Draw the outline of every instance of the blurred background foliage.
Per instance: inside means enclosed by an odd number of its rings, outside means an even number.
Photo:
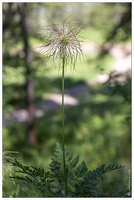
[[[53,3],[46,2],[44,3],[28,3],[24,4],[26,13],[24,21],[20,3],[3,3],[3,123],[3,150],[19,152],[16,157],[24,163],[28,165],[32,165],[45,168],[47,170],[48,165],[53,154],[56,142],[61,142],[61,109],[43,110],[44,115],[33,120],[34,126],[32,134],[35,135],[35,143],[26,143],[28,135],[28,122],[18,122],[9,118],[10,114],[19,109],[28,109],[28,82],[30,77],[35,86],[29,86],[34,90],[32,102],[33,109],[40,107],[42,101],[49,97],[53,93],[61,91],[61,76],[60,71],[51,59],[46,65],[46,57],[40,52],[44,37],[40,37],[45,27],[53,23],[60,24],[66,19],[70,26],[82,26],[81,36],[84,44],[96,44],[100,47],[99,51],[86,52],[82,60],[78,60],[76,64],[76,69],[74,72],[69,68],[66,69],[65,76],[65,87],[66,89],[85,84],[87,88],[83,94],[78,96],[79,105],[67,107],[65,111],[65,126],[66,144],[70,145],[80,156],[81,160],[85,160],[90,169],[93,169],[104,163],[109,164],[113,163],[126,166],[123,172],[115,172],[106,178],[108,185],[101,183],[101,187],[106,190],[111,187],[128,184],[128,171],[131,166],[131,76],[126,73],[124,74],[125,80],[122,84],[116,80],[116,76],[111,76],[112,68],[115,61],[109,52],[111,48],[105,48],[105,44],[109,44],[113,46],[119,44],[126,46],[131,46],[131,3],[70,3],[61,3],[57,2]],[[3,196],[8,197],[12,195],[14,191],[19,189],[7,177],[10,175],[4,170],[3,175],[4,179],[3,184]],[[109,79],[103,84],[91,81],[98,75],[109,73]],[[27,47],[31,49],[31,68],[26,67],[27,54],[26,51]],[[23,28],[23,24],[27,25],[27,35]],[[26,48],[25,39],[28,43]]]

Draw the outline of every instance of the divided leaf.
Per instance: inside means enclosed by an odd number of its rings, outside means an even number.
[[[73,168],[78,164],[79,160],[79,155],[73,159],[70,163],[70,167]]]
[[[11,177],[16,183],[20,185],[20,189],[17,196],[13,195],[16,197],[65,197],[65,181],[64,177],[63,158],[63,150],[62,145],[57,142],[56,145],[55,152],[56,158],[52,158],[49,167],[49,171],[47,172],[43,169],[32,166],[25,166],[15,159],[8,159],[8,162],[13,166],[18,168],[15,170],[15,174]],[[111,192],[105,193],[100,189],[98,187],[98,178],[103,179],[103,174],[113,170],[119,169],[124,167],[124,166],[112,164],[105,166],[105,164],[92,171],[88,170],[88,169],[84,161],[80,164],[78,164],[79,160],[79,155],[73,158],[73,151],[68,148],[70,147],[66,146],[65,147],[66,171],[67,177],[68,197],[96,197],[109,196],[107,195],[113,196],[117,196],[119,197],[124,195],[127,193],[123,193],[125,189],[110,193]]]
[[[84,161],[76,168],[78,169],[74,172],[77,178],[82,178],[84,176],[88,169]]]

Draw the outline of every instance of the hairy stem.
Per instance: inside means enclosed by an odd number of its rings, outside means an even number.
[[[67,182],[66,169],[65,154],[65,144],[64,129],[64,71],[65,63],[65,59],[63,56],[62,65],[62,138],[63,152],[63,162],[64,172],[65,186],[65,193],[67,197]]]

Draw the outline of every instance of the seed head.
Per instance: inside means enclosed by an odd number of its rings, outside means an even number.
[[[68,64],[70,62],[73,67],[75,67],[75,63],[77,59],[78,55],[82,55],[83,53],[81,42],[78,38],[78,34],[80,33],[81,29],[76,27],[71,27],[73,28],[69,29],[68,24],[63,23],[62,25],[53,25],[55,26],[44,30],[44,34],[43,38],[45,39],[44,45],[43,43],[41,51],[43,51],[43,53],[47,54],[48,58],[53,57],[54,60],[58,59],[62,62],[63,58],[65,62],[65,64]]]

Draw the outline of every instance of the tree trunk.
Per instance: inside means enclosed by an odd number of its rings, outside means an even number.
[[[8,26],[10,20],[11,14],[10,16],[11,12],[10,14],[12,3],[8,3],[8,5],[7,9],[4,14],[3,25],[3,35],[5,31],[5,30]]]
[[[26,72],[26,82],[27,98],[27,102],[28,120],[28,129],[26,142],[28,146],[34,147],[36,144],[37,143],[35,125],[35,112],[34,95],[34,86],[32,76],[32,68],[31,64],[32,60],[30,46],[29,47],[28,27],[26,15],[26,10],[25,3],[18,3],[21,17],[22,33],[23,40],[24,44],[25,60]]]

